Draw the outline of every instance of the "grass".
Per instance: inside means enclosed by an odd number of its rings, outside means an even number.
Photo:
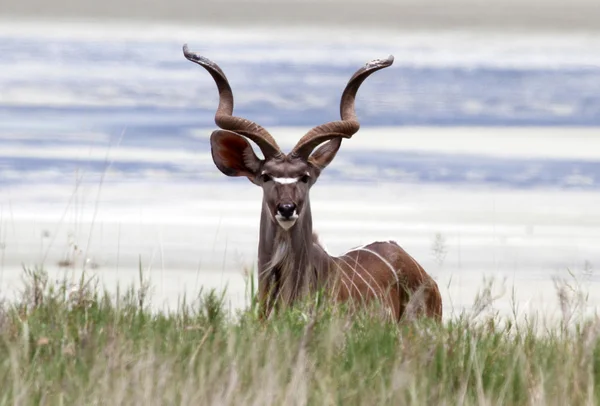
[[[564,320],[540,335],[534,319],[520,324],[494,314],[477,318],[465,313],[438,324],[425,320],[399,325],[372,316],[367,311],[352,315],[341,307],[332,307],[322,300],[308,301],[265,322],[258,321],[256,303],[253,299],[247,309],[231,314],[226,312],[221,293],[214,291],[202,292],[192,301],[183,300],[176,312],[150,311],[147,284],[136,290],[129,288],[112,296],[98,288],[94,278],[82,277],[74,286],[64,281],[50,282],[43,269],[25,270],[25,288],[17,302],[0,304],[0,405],[120,405],[305,405],[591,405],[600,403],[600,319],[593,317],[576,321]]]

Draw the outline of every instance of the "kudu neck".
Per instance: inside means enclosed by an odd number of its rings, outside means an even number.
[[[259,247],[259,281],[274,288],[276,301],[285,305],[290,305],[296,300],[315,290],[321,279],[321,267],[316,263],[313,242],[311,213],[309,204],[305,205],[296,223],[290,229],[285,230],[273,219],[265,202],[264,201],[261,216]]]

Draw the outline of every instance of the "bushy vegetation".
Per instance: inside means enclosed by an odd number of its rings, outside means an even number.
[[[399,325],[372,316],[372,311],[353,314],[319,300],[311,300],[266,321],[259,321],[254,299],[246,310],[232,314],[226,313],[222,294],[214,291],[202,292],[192,301],[183,300],[178,310],[169,313],[150,310],[146,285],[138,289],[129,288],[113,296],[98,288],[93,279],[84,277],[74,286],[66,282],[51,282],[43,270],[25,270],[25,288],[20,300],[0,305],[0,404],[83,405],[99,404],[174,405],[364,405],[388,404],[399,405],[590,405],[600,403],[600,320],[590,317],[567,326],[565,321],[541,333],[533,320],[518,324],[511,319],[492,314],[476,318],[466,313],[445,320],[441,325],[426,319]]]

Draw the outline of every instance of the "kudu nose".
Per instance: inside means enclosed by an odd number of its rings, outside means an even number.
[[[287,218],[288,218],[292,217],[296,209],[296,205],[292,203],[287,203],[285,204],[279,204],[278,207],[278,212],[282,217]]]

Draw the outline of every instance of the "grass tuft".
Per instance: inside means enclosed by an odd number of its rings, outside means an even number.
[[[471,314],[464,313],[438,324],[430,320],[418,320],[399,325],[374,316],[369,309],[357,312],[328,304],[319,295],[263,322],[258,317],[255,288],[250,277],[250,307],[234,313],[226,311],[225,292],[201,291],[191,303],[184,297],[175,312],[152,312],[149,307],[149,286],[140,269],[140,289],[129,288],[113,296],[98,288],[97,280],[84,274],[78,282],[51,281],[43,269],[24,270],[24,289],[16,302],[0,302],[0,405],[128,404],[261,405],[269,404],[302,405],[406,404],[425,405],[588,405],[600,403],[600,320],[594,316],[575,320],[565,308],[565,321],[539,335],[537,323],[530,318],[519,324],[484,310],[494,298],[489,292],[481,294]],[[567,293],[561,292],[567,307]]]

